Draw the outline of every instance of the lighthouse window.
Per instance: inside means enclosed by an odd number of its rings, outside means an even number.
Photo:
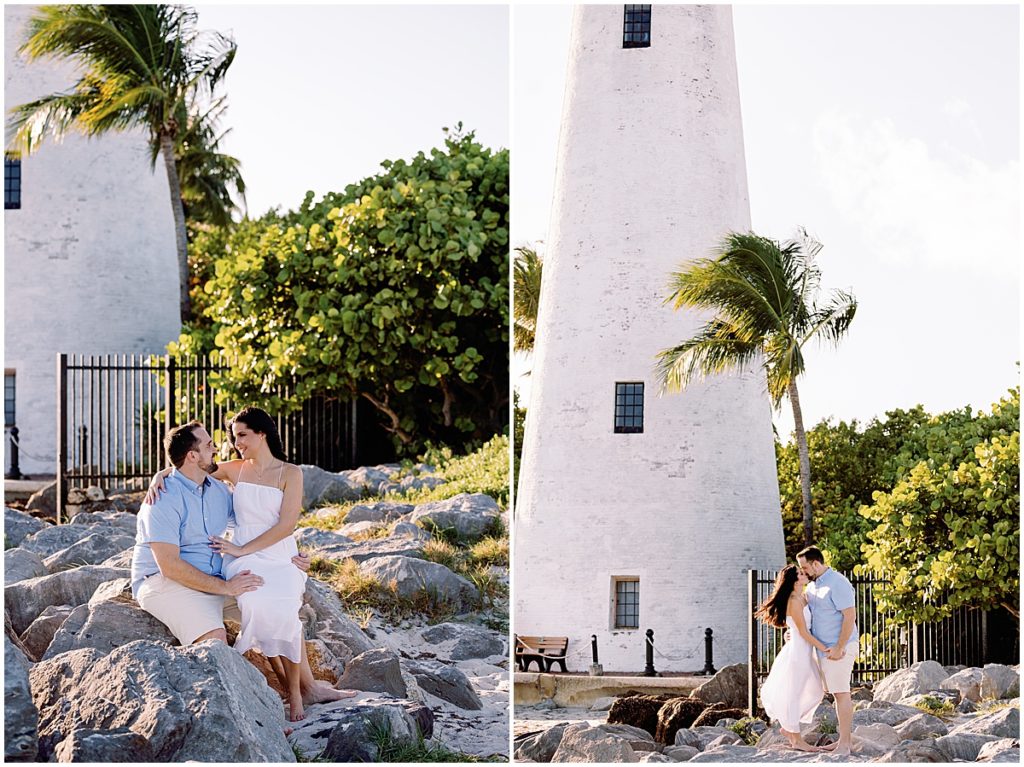
[[[639,578],[614,578],[614,629],[634,629],[639,628]]]
[[[624,5],[623,48],[650,47],[651,5]]]
[[[615,400],[614,433],[643,433],[643,406],[644,383],[640,382],[624,382],[615,384]]]
[[[5,209],[21,209],[21,161],[18,156],[9,153],[5,155]]]

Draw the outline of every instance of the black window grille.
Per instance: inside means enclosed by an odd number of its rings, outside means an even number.
[[[651,5],[627,5],[624,8],[623,48],[631,48],[650,47],[651,34]]]
[[[643,433],[643,407],[644,383],[629,382],[631,383],[615,383],[615,410],[614,433]]]
[[[639,579],[615,579],[615,628],[635,629],[639,627]]]
[[[5,371],[5,427],[10,427],[16,425],[15,414],[15,373],[10,371]]]
[[[21,209],[21,160],[17,155],[5,154],[5,209]]]

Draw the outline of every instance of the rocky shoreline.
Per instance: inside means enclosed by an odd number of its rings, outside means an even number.
[[[598,701],[589,709],[564,710],[545,705],[516,708],[514,761],[523,762],[1020,762],[1019,668],[993,664],[981,668],[945,667],[927,660],[893,674],[867,688],[854,691],[853,754],[846,756],[792,750],[776,725],[745,716],[746,668],[741,665],[727,667],[688,697],[630,695]],[[803,730],[804,739],[817,746],[836,741],[835,707],[823,703]]]
[[[444,622],[432,625],[427,617],[408,615],[395,625],[377,614],[355,622],[328,581],[310,575],[300,616],[315,676],[361,693],[351,700],[307,706],[305,721],[288,724],[276,677],[258,655],[255,664],[216,641],[182,648],[162,624],[140,609],[130,596],[129,569],[141,492],[128,488],[108,494],[96,487],[75,495],[77,514],[59,527],[46,520],[46,490],[28,505],[36,515],[10,507],[5,512],[5,761],[144,761],[293,762],[297,760],[375,761],[377,734],[385,728],[393,739],[419,740],[470,756],[507,758],[508,667],[506,634],[488,627],[501,622],[472,581],[423,556],[432,536],[443,533],[465,540],[501,527],[504,513],[490,496],[469,493],[418,504],[404,502],[401,493],[440,486],[446,481],[422,465],[409,472],[388,464],[334,474],[303,466],[307,507],[296,534],[300,547],[327,564],[352,560],[364,576],[386,582],[397,597],[420,597],[446,606]],[[323,504],[354,502],[340,529],[319,529],[318,520],[337,519],[337,511]],[[491,568],[507,587],[508,566]]]

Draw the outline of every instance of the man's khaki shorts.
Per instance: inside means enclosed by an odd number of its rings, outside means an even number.
[[[837,661],[831,660],[826,656],[819,656],[818,660],[826,691],[833,694],[838,693],[849,693],[851,688],[851,678],[854,664],[856,660],[859,648],[859,641],[855,638],[846,644],[844,657]]]
[[[141,607],[166,625],[184,647],[206,633],[224,628],[224,619],[241,620],[235,597],[204,593],[187,587],[158,573],[145,579],[138,589],[137,600]]]

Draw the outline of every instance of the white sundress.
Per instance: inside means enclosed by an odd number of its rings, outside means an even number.
[[[267,657],[283,656],[296,663],[301,663],[303,642],[301,621],[298,616],[305,589],[306,575],[290,561],[298,552],[294,538],[290,535],[271,546],[243,557],[224,556],[224,577],[229,579],[241,571],[248,570],[264,579],[263,585],[253,591],[238,595],[237,600],[241,615],[241,630],[233,647],[241,653],[254,648]],[[277,487],[240,481],[234,489],[233,499],[236,522],[232,540],[238,545],[244,545],[275,525],[279,519],[284,493]]]
[[[800,732],[800,723],[812,723],[814,711],[822,701],[824,691],[814,647],[801,636],[792,618],[787,616],[786,623],[791,635],[776,658],[760,692],[762,704],[767,715],[773,720],[778,720],[782,728],[790,732]],[[810,608],[804,605],[803,610],[805,624],[810,630],[811,620]]]

